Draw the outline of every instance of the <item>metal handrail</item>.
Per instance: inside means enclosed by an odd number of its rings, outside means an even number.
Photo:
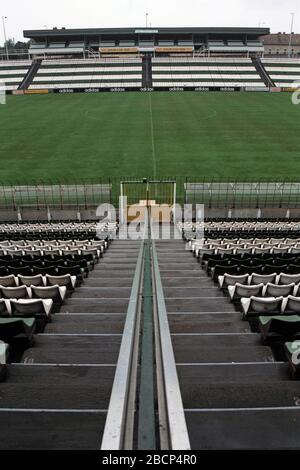
[[[155,362],[154,351],[154,329],[153,306],[153,296],[152,275],[151,263],[152,259],[151,252],[151,237],[149,224],[147,222],[148,228],[148,235],[145,240],[144,263],[143,290],[143,316],[141,332],[140,380],[139,387],[138,422],[138,450],[152,450],[156,449],[155,414],[155,378],[154,366]],[[147,208],[146,218],[149,222],[149,208]]]
[[[129,397],[130,379],[131,375],[133,351],[134,347],[136,326],[141,283],[144,251],[144,241],[142,241],[139,253],[134,277],[131,292],[122,339],[116,370],[106,421],[101,446],[101,450],[122,450],[125,436],[124,435],[127,409]]]
[[[157,309],[160,338],[160,343],[162,362],[166,410],[167,414],[170,450],[189,450],[191,449],[183,405],[172,344],[162,284],[160,273],[156,248],[154,239],[152,242],[152,249],[154,276],[156,295]]]

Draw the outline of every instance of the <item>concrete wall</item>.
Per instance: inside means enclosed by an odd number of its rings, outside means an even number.
[[[67,221],[71,220],[78,221],[95,220],[97,222],[96,211],[92,209],[88,210],[82,210],[78,213],[77,209],[73,210],[53,210],[48,213],[45,209],[40,211],[25,209],[17,211],[0,210],[0,222],[17,222],[18,220],[27,221],[45,221],[49,220],[49,214],[52,220]],[[258,218],[300,218],[300,208],[287,210],[287,209],[274,208],[252,209],[254,208],[237,209],[205,208],[205,218]],[[194,209],[193,214],[194,219],[196,214]],[[117,212],[117,218],[119,215],[117,210]]]

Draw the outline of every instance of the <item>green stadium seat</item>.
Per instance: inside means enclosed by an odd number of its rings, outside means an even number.
[[[25,338],[31,340],[35,331],[36,325],[36,320],[33,318],[0,318],[0,340],[8,343],[13,338]]]
[[[291,342],[286,342],[284,346],[285,353],[288,361],[291,372],[293,378],[299,378],[300,376],[300,341],[295,341]]]
[[[296,315],[286,316],[280,315],[282,316],[259,316],[259,326],[262,336],[265,341],[269,339],[278,339],[282,338],[286,340],[293,339],[298,335],[300,335],[300,316]]]

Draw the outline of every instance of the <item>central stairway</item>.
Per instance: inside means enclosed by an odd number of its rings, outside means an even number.
[[[0,449],[89,449],[106,450],[123,449],[199,450],[212,449],[298,449],[300,430],[300,381],[292,380],[288,365],[275,349],[264,344],[254,325],[243,320],[240,306],[231,302],[229,298],[207,274],[182,239],[156,240],[156,235],[163,225],[147,224],[147,232],[153,239],[140,241],[114,239],[87,277],[68,297],[49,323],[34,336],[34,343],[24,351],[20,363],[7,364],[8,377],[0,386]]]

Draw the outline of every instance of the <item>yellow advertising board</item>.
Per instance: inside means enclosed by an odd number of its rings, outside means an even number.
[[[118,47],[102,47],[98,49],[102,54],[109,53],[109,54],[116,53],[116,54],[123,53],[138,53],[138,48],[136,47],[126,47],[122,48]]]
[[[24,94],[48,94],[49,92],[49,90],[47,89],[26,89],[28,90],[24,90]]]
[[[183,47],[175,46],[173,47],[157,47],[155,48],[155,52],[160,53],[191,53],[194,51],[194,47]]]
[[[300,82],[298,86],[296,85],[295,84],[295,88],[291,87],[282,87],[281,91],[286,92],[290,92],[292,93],[296,91],[300,90]]]

